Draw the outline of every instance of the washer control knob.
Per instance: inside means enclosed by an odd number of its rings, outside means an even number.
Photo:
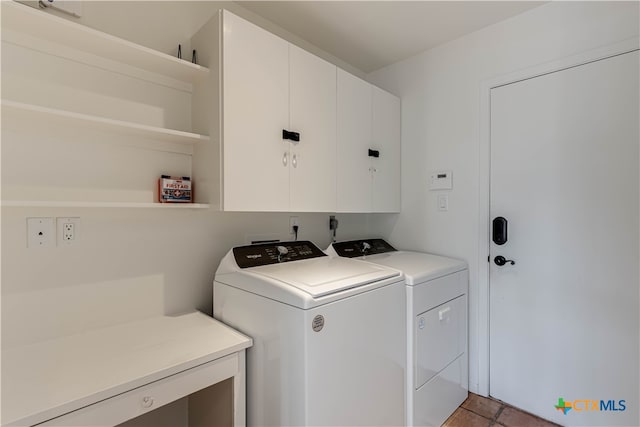
[[[284,246],[277,246],[277,250],[279,255],[287,255],[288,253],[288,249]]]
[[[277,260],[279,263],[282,262],[284,257],[289,253],[288,249],[284,246],[277,246],[276,249],[278,253],[278,257]]]

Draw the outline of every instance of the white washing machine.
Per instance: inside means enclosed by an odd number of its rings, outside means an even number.
[[[300,241],[235,247],[223,258],[216,274],[214,284],[214,317],[252,337],[254,344],[247,352],[247,421],[250,426],[338,426],[405,425],[404,383],[406,362],[405,292],[402,274],[396,270],[360,261],[327,256],[311,242]]]
[[[406,390],[406,418],[408,426],[440,426],[468,396],[467,310],[468,268],[465,262],[449,258],[418,252],[398,251],[382,239],[366,239],[334,243],[325,251],[331,255],[363,260],[380,266],[391,267],[404,273],[406,285],[407,367]]]

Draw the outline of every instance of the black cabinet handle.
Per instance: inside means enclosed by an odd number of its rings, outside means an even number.
[[[372,157],[379,158],[380,154],[379,150],[376,150],[368,149],[368,156]]]
[[[292,141],[299,142],[300,140],[300,133],[296,132],[294,132],[283,129],[282,134],[282,138],[286,140],[288,140],[287,139]]]

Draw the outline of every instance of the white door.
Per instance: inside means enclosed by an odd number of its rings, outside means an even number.
[[[291,142],[290,183],[291,211],[335,212],[336,202],[336,66],[325,61],[293,45],[290,45],[290,130],[300,133],[300,142]]]
[[[372,203],[371,194],[371,179],[370,162],[368,152],[372,142],[372,87],[369,83],[354,76],[338,68],[337,76],[337,212],[370,212]]]
[[[372,141],[371,148],[378,152],[379,157],[371,157],[372,177],[372,212],[400,212],[400,133],[400,99],[393,95],[377,87],[373,87],[372,102]]]
[[[289,141],[282,139],[282,130],[289,127],[289,43],[276,36],[224,10],[223,19],[223,104],[224,210],[263,210],[268,211],[289,210]]]
[[[491,242],[490,293],[490,392],[492,396],[563,425],[639,425],[639,207],[639,114],[638,55],[637,51],[496,88],[491,91],[491,219],[500,216],[507,219],[507,242],[501,246]],[[565,414],[556,408],[560,398],[575,405]],[[503,256],[516,264],[495,265],[495,256]]]

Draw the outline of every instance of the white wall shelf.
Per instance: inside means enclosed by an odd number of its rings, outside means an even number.
[[[209,69],[12,1],[2,1],[2,40],[9,53],[10,67],[3,67],[3,81],[13,92],[0,102],[3,124],[3,140],[16,163],[3,184],[2,208],[39,208],[208,209],[207,204],[157,204],[156,178],[162,173],[180,176],[191,176],[194,146],[212,144],[209,136],[190,132],[192,85],[210,77]],[[34,158],[40,161],[21,168],[16,165]],[[77,180],[85,181],[85,188],[76,188]],[[33,73],[34,69],[48,72]]]
[[[12,117],[19,117],[31,119],[41,124],[49,121],[68,124],[72,126],[77,125],[87,125],[96,130],[106,130],[126,133],[130,135],[143,137],[159,141],[192,145],[199,142],[211,140],[208,136],[182,131],[140,124],[68,111],[7,100],[1,100],[3,118]]]
[[[102,32],[52,15],[48,13],[11,1],[2,3],[2,27],[33,38],[55,43],[84,52],[185,82],[192,83],[209,74],[210,69]]]
[[[18,208],[31,207],[71,208],[143,208],[166,209],[207,209],[211,206],[209,204],[189,203],[166,203],[144,202],[107,202],[73,201],[57,201],[35,200],[3,200],[0,204],[1,207],[14,207]]]

